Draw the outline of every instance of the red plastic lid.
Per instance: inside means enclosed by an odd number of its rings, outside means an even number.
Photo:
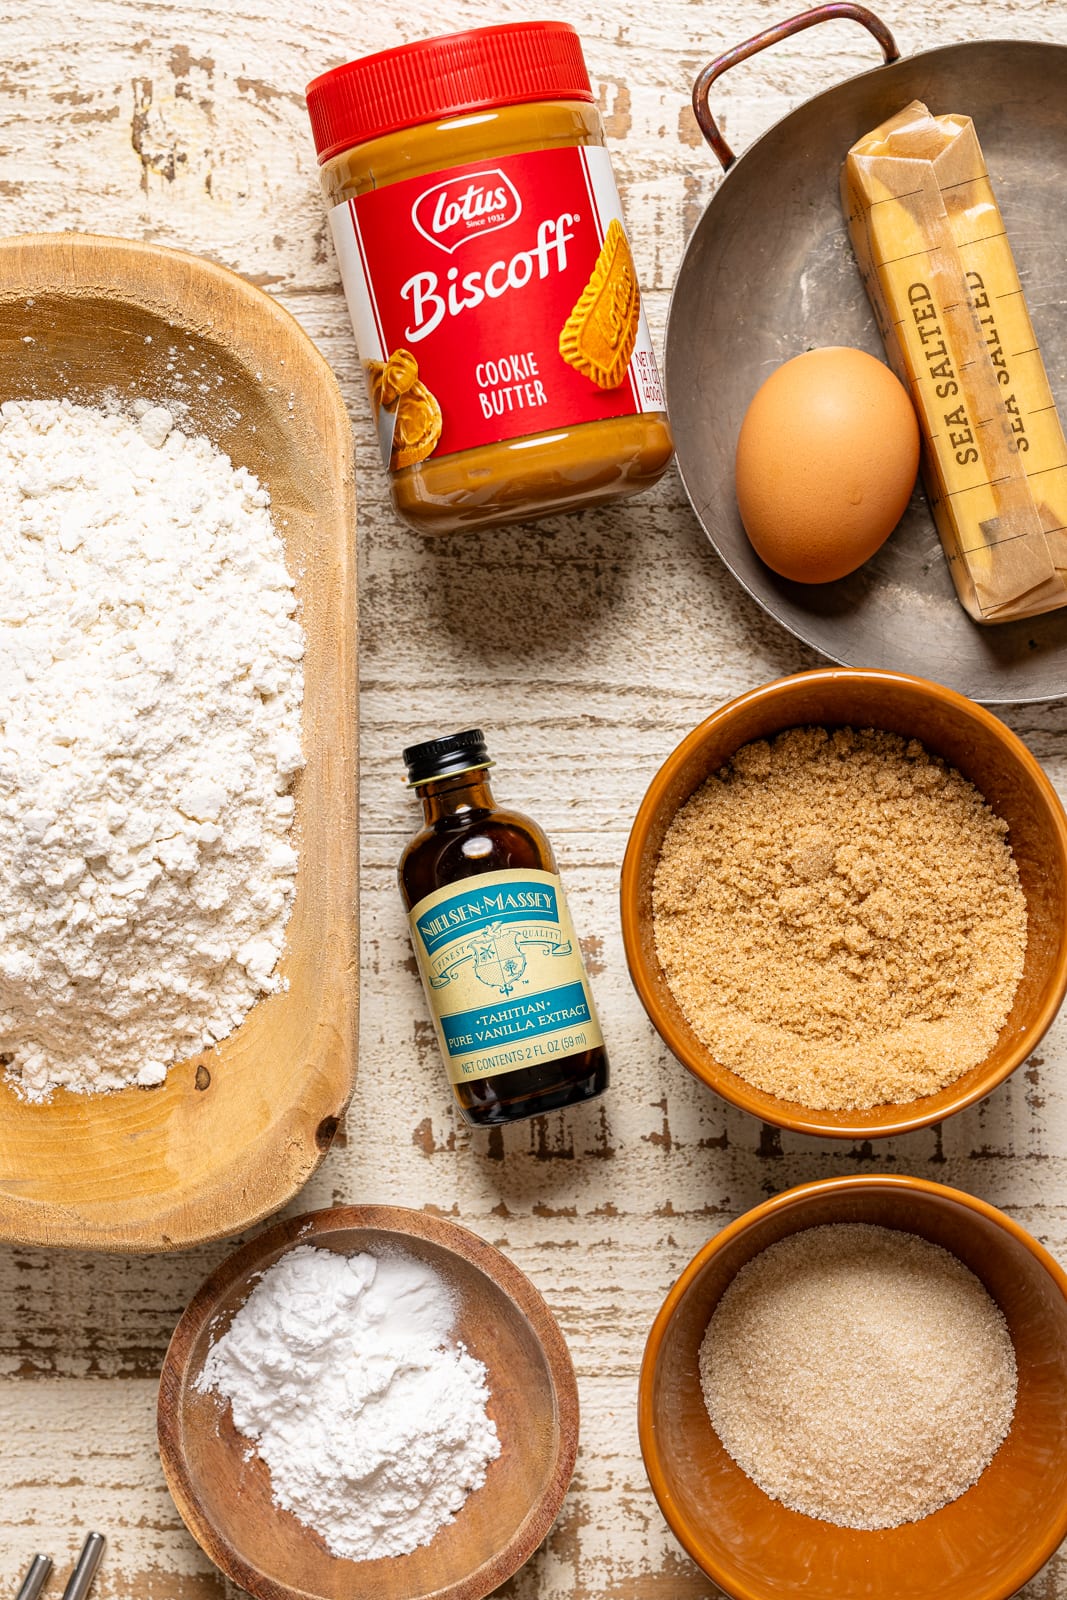
[[[578,35],[571,25],[555,22],[525,22],[475,29],[422,40],[355,60],[315,78],[307,88],[307,104],[320,163],[360,143],[422,123],[520,102],[557,99],[593,101],[593,95]]]

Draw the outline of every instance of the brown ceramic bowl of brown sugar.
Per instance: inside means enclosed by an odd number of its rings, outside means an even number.
[[[621,875],[622,928],[630,975],[650,1019],[669,1049],[692,1074],[723,1098],[764,1121],[797,1132],[853,1140],[898,1134],[937,1122],[986,1097],[1028,1057],[1052,1023],[1067,991],[1067,817],[1050,781],[1023,742],[991,712],[955,692],[927,680],[888,672],[828,668],[799,674],[750,691],[713,712],[669,756],[649,786],[632,828]],[[936,1092],[861,1109],[819,1109],[759,1088],[718,1059],[688,1019],[674,993],[657,948],[652,890],[668,830],[682,807],[747,744],[806,727],[882,731],[915,741],[969,781],[1003,822],[1026,907],[1025,950],[1020,978],[1004,1022],[984,1058]]]
[[[559,1512],[573,1472],[578,1445],[579,1407],[576,1379],[565,1339],[550,1309],[533,1283],[495,1247],[448,1219],[403,1207],[362,1205],[331,1208],[278,1222],[227,1257],[193,1297],[174,1332],[162,1369],[158,1405],[158,1441],[164,1475],[181,1517],[203,1550],[235,1586],[257,1600],[481,1600],[509,1579],[546,1538]],[[497,1431],[501,1453],[489,1463],[484,1480],[426,1544],[400,1555],[350,1561],[332,1552],[321,1535],[274,1499],[270,1470],[250,1440],[235,1429],[230,1402],[200,1383],[211,1348],[223,1337],[263,1274],[301,1245],[349,1256],[402,1257],[431,1268],[455,1303],[454,1339],[486,1368],[487,1412]]]
[[[650,1332],[640,1378],[638,1419],[642,1452],[652,1487],[667,1522],[691,1557],[731,1600],[1006,1600],[1032,1578],[1067,1536],[1067,1275],[1042,1246],[1006,1214],[958,1190],[906,1176],[870,1176],[819,1181],[783,1192],[727,1226],[699,1251],[668,1295]],[[918,1520],[876,1530],[839,1526],[789,1508],[763,1491],[728,1455],[711,1424],[702,1391],[699,1354],[708,1323],[736,1274],[763,1251],[805,1230],[839,1223],[866,1224],[916,1235],[950,1252],[976,1276],[1004,1316],[1014,1349],[1017,1374],[1015,1408],[1007,1434],[976,1482],[948,1504]]]

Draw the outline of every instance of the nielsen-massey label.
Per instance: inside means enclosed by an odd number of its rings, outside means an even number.
[[[331,224],[344,285],[375,411],[383,454],[393,470],[451,453],[597,420],[664,409],[664,400],[607,150],[568,146],[469,164],[373,190],[332,209]]]
[[[603,1042],[573,925],[558,876],[536,869],[489,873],[434,892],[416,904],[409,914],[412,941],[447,1069],[453,1083],[515,1070],[599,1046]]]

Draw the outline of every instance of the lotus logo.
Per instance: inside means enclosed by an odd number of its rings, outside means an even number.
[[[444,181],[424,191],[415,202],[412,211],[412,220],[417,230],[431,243],[450,254],[469,239],[500,230],[518,219],[522,211],[522,204],[517,190],[501,169],[491,169]]]

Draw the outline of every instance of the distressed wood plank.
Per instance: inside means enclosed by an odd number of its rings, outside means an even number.
[[[301,320],[338,373],[353,418],[360,471],[363,1002],[360,1082],[344,1135],[298,1205],[367,1200],[434,1208],[462,1220],[503,1248],[538,1284],[561,1319],[578,1368],[584,1414],[579,1469],[558,1525],[540,1554],[501,1591],[513,1600],[714,1600],[716,1592],[671,1540],[645,1481],[636,1438],[635,1380],[647,1327],[676,1273],[717,1227],[767,1195],[807,1178],[875,1169],[914,1172],[968,1188],[1005,1207],[1067,1261],[1067,1030],[1058,1023],[1037,1056],[998,1094],[939,1129],[854,1148],[773,1133],[712,1099],[668,1056],[647,1023],[627,979],[617,915],[617,873],[630,821],[647,783],[670,747],[712,706],[750,686],[817,661],[766,618],[725,574],[692,516],[675,473],[640,501],[543,525],[431,544],[399,526],[390,512],[326,228],[300,90],[310,76],[353,53],[396,44],[413,32],[411,13],[389,4],[341,14],[325,1],[245,0],[226,8],[205,0],[93,0],[89,7],[19,1],[0,16],[0,230],[72,227],[111,231],[200,251],[266,285]],[[399,749],[416,736],[479,721],[487,727],[498,763],[497,793],[538,816],[555,842],[590,965],[614,1068],[614,1088],[604,1103],[495,1135],[465,1129],[453,1115],[395,896],[395,861],[416,814],[399,781]],[[153,1453],[154,1377],[180,1308],[227,1248],[215,1245],[178,1258],[126,1259],[0,1251],[0,1581],[8,1581],[40,1546],[69,1561],[90,1521],[112,1536],[97,1590],[102,1600],[222,1600],[226,1588],[178,1523]],[[687,103],[692,78],[707,57],[797,9],[785,0],[724,0],[719,6],[590,2],[561,12],[580,28],[601,99],[658,348],[680,251],[718,180]],[[715,91],[727,137],[740,149],[803,98],[877,62],[876,47],[856,25],[838,22],[792,40],[732,73]],[[897,0],[881,9],[906,52],[978,36],[1067,38],[1067,6],[1022,0],[951,0],[928,15]],[[1067,795],[1067,708],[1011,709],[1010,720]],[[542,14],[537,0],[471,0],[419,13],[418,32]],[[1067,1600],[1067,1562],[1058,1557],[1025,1589],[1026,1600]]]

